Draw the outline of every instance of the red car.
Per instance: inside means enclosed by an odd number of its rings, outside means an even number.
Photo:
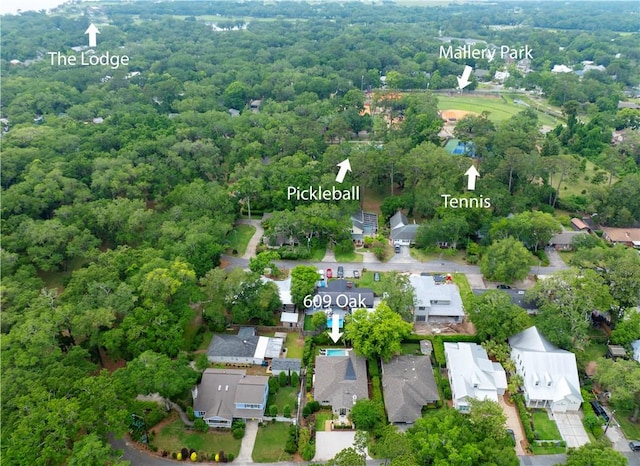
[[[328,279],[332,278],[332,269],[328,268],[326,270],[326,278]]]

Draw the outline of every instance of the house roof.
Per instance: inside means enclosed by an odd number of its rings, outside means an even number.
[[[256,352],[257,344],[258,346],[259,336],[244,336],[239,335],[215,334],[212,340],[207,351],[207,355],[213,357],[239,357],[246,358],[253,357]]]
[[[268,376],[247,376],[245,370],[214,369],[206,369],[202,376],[201,382],[194,391],[194,411],[205,411],[205,418],[218,417],[231,420],[235,417],[241,417],[242,410],[236,410],[235,403],[249,403],[262,404],[264,400],[265,387],[268,382]]]
[[[282,312],[280,321],[284,323],[297,323],[299,319],[299,317],[298,313],[294,312]]]
[[[626,357],[627,353],[624,347],[619,345],[608,345],[608,353],[613,357]]]
[[[498,402],[498,390],[504,390],[507,386],[505,371],[500,364],[490,361],[484,348],[474,343],[457,342],[459,343],[444,342],[444,347],[451,380],[452,392],[457,400],[468,398],[473,398],[481,400],[488,399]]]
[[[409,224],[407,217],[400,211],[398,211],[390,218],[389,223],[390,221],[390,226],[392,230],[406,225]]]
[[[602,227],[603,233],[607,239],[613,242],[620,242],[624,243],[635,242],[640,242],[640,228],[624,228]]]
[[[421,416],[421,410],[423,406],[440,399],[434,376],[430,358],[425,356],[402,355],[394,357],[387,363],[382,363],[382,380],[384,401],[390,423],[412,423]]]
[[[640,109],[640,104],[633,102],[629,102],[621,101],[619,102],[618,103],[618,109],[626,108],[635,109]]]
[[[433,276],[417,275],[413,274],[408,277],[415,291],[416,301],[415,306],[429,308],[429,316],[463,316],[465,315],[462,301],[458,287],[452,283],[443,284],[437,285]]]
[[[417,224],[409,224],[392,229],[390,235],[391,239],[395,241],[398,240],[407,240],[411,241],[415,240],[415,239],[419,225]]]
[[[580,390],[575,354],[558,348],[552,344],[533,326],[509,338],[509,343],[512,349],[511,356],[519,373],[523,376],[525,389],[530,399],[557,401],[567,398],[573,401],[583,401]]]
[[[554,235],[549,241],[549,245],[573,245],[573,239],[578,236],[589,234],[583,231],[562,231],[564,232]]]
[[[282,338],[275,338],[260,336],[258,342],[255,353],[254,352],[254,357],[260,359],[270,358],[274,358],[279,357],[282,351],[283,343],[284,343]]]
[[[289,305],[293,304],[291,293],[291,278],[289,277],[284,280],[274,280],[264,277],[261,278],[263,283],[272,282],[277,286],[279,294],[280,299],[283,305]]]
[[[372,235],[377,233],[378,229],[378,217],[375,213],[367,212],[360,210],[351,216],[353,231],[355,234],[361,233],[365,235]]]
[[[271,367],[272,371],[289,371],[296,372],[300,373],[301,365],[301,360],[296,358],[274,358],[271,362]]]
[[[345,408],[351,409],[358,399],[368,399],[368,390],[365,358],[356,356],[355,352],[351,349],[348,356],[317,356],[315,360],[315,377],[314,398],[320,402],[328,401],[334,409]]]
[[[328,282],[326,287],[318,289],[316,293],[317,295],[322,297],[327,296],[331,297],[331,302],[329,303],[322,301],[324,307],[335,307],[339,308],[344,307],[344,301],[352,302],[354,300],[357,302],[365,302],[365,307],[370,308],[374,306],[374,292],[369,288],[349,288],[347,285],[348,281],[343,279],[336,279]],[[355,306],[356,308],[360,306]]]
[[[577,218],[572,218],[571,221],[572,226],[578,231],[583,230],[588,230],[589,226],[582,220]]]

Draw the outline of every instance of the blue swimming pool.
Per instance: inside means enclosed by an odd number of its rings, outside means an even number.
[[[326,356],[348,356],[348,351],[343,349],[326,349],[325,352]]]

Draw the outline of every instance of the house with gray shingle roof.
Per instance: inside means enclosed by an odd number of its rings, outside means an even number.
[[[254,328],[250,327],[244,327],[239,329],[238,334],[234,335],[224,334],[215,334],[207,350],[207,355],[208,359],[211,363],[234,364],[253,364],[260,365],[266,360],[278,357],[280,356],[284,342],[282,338],[276,338],[261,336],[257,335]]]
[[[353,350],[348,350],[348,356],[320,355],[315,358],[314,392],[314,399],[324,406],[331,406],[334,414],[341,416],[347,416],[358,399],[368,399],[368,389],[366,363],[365,358],[357,356]]]
[[[273,376],[278,376],[281,372],[285,372],[288,376],[295,372],[300,374],[301,368],[301,360],[296,358],[276,358],[272,359],[270,368]]]
[[[405,246],[409,246],[415,243],[415,238],[419,225],[415,223],[410,223],[405,215],[400,210],[390,218],[390,239],[391,243]]]
[[[426,356],[403,355],[394,357],[387,363],[382,362],[382,382],[385,407],[389,422],[396,424],[411,424],[422,415],[422,408],[427,405],[436,403],[440,398],[434,376],[430,358]]]
[[[219,427],[230,428],[234,419],[242,419],[246,420],[255,419],[261,421],[266,406],[268,394],[268,376],[247,376],[245,370],[217,369],[210,368],[204,371],[200,384],[195,387],[192,392],[194,403],[193,407],[195,416],[202,419],[211,427]]]

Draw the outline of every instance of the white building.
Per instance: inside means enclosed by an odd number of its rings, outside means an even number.
[[[470,412],[470,399],[498,401],[498,396],[503,395],[507,387],[506,373],[500,364],[490,361],[484,348],[474,343],[467,343],[461,342],[455,343],[445,342],[444,346],[449,380],[451,387],[453,403],[454,407],[462,412]]]
[[[533,326],[509,338],[509,343],[512,349],[511,357],[515,364],[517,373],[523,378],[526,403],[529,408],[549,408],[555,412],[579,411],[583,399],[581,395],[575,355],[568,351],[557,348],[542,336],[537,328]]]

